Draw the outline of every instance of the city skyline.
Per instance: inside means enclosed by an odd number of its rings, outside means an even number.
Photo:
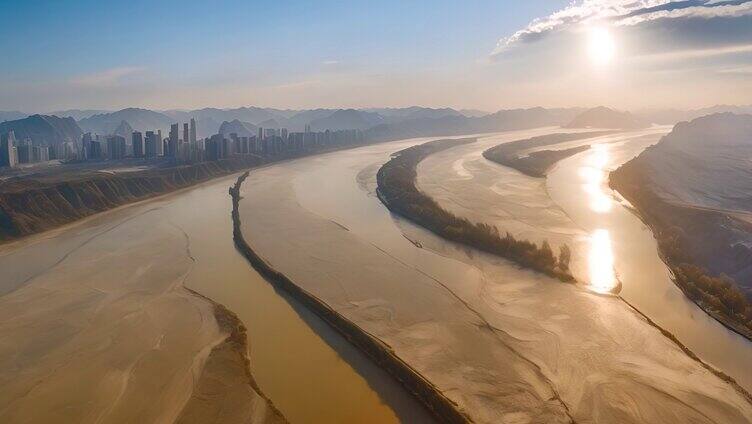
[[[105,5],[93,2],[22,3],[13,1],[0,5],[0,11],[37,25],[25,27],[6,24],[0,31],[0,47],[12,60],[6,63],[0,81],[0,110],[39,112],[76,108],[115,110],[133,106],[159,110],[210,107],[230,108],[251,105],[288,109],[396,107],[412,106],[470,108],[492,111],[507,108],[540,106],[553,107],[607,105],[623,109],[654,107],[700,108],[718,104],[747,104],[752,93],[752,2],[587,0],[581,1],[480,2],[472,8],[448,2],[420,2],[344,5],[333,2],[272,4],[267,2],[228,2],[205,4],[194,2],[116,2]],[[642,90],[650,90],[655,96],[642,97]]]

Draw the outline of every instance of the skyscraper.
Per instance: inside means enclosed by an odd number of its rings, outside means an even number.
[[[183,140],[182,138],[183,143],[188,143],[190,142],[189,137],[189,125],[188,123],[184,123],[183,126]]]
[[[164,151],[163,140],[161,129],[157,131],[157,136],[158,140],[157,147],[157,156],[162,156],[164,155]]]
[[[167,147],[167,151],[163,154],[166,156],[174,157],[176,156],[179,137],[179,124],[176,123],[171,125]]]
[[[107,137],[106,141],[107,141],[108,158],[112,160],[124,159],[126,152],[126,145],[125,138],[119,135],[113,135]]]
[[[14,131],[11,130],[7,133],[0,136],[0,166],[14,167],[17,163],[16,151],[15,146],[16,143]]]
[[[136,131],[132,133],[132,139],[133,157],[144,157],[144,141],[141,132]]]
[[[197,139],[197,133],[196,122],[194,118],[190,118],[190,142],[192,146],[195,146]]]
[[[144,152],[146,157],[152,158],[158,156],[159,148],[162,143],[159,135],[152,131],[146,131],[145,136],[145,147]]]

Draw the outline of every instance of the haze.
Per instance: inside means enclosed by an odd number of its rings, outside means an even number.
[[[0,4],[0,15],[7,19],[0,29],[0,51],[4,52],[3,70],[0,74],[0,109],[39,113],[71,108],[116,109],[133,106],[157,109],[256,106],[288,108],[413,106],[468,108],[494,111],[505,107],[607,105],[628,110],[650,107],[698,108],[719,104],[749,104],[752,94],[752,1],[589,0],[572,4],[556,0],[451,2],[447,1],[315,2],[230,1],[220,2],[179,1],[153,2],[140,0],[107,2],[6,1]]]
[[[0,3],[0,263],[0,423],[353,424],[752,424],[752,0],[278,1],[14,1]]]

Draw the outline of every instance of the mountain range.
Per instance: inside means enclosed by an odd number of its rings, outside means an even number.
[[[719,106],[688,111],[672,110],[643,110],[632,113],[615,111],[604,107],[590,109],[582,108],[551,108],[507,109],[492,113],[466,109],[411,107],[399,108],[337,109],[324,109],[297,110],[251,107],[229,109],[207,108],[192,110],[173,110],[157,111],[140,108],[128,108],[117,111],[87,110],[71,109],[58,111],[46,116],[73,117],[82,131],[104,135],[113,134],[124,122],[135,131],[160,130],[166,135],[172,123],[188,123],[192,117],[197,122],[197,138],[204,138],[220,132],[222,125],[227,123],[221,132],[255,133],[256,127],[269,128],[286,128],[290,131],[303,131],[308,124],[315,131],[346,129],[362,129],[375,139],[385,139],[399,137],[452,135],[496,131],[537,126],[583,126],[623,128],[628,129],[642,127],[648,123],[669,124],[721,111],[752,112],[752,106]],[[14,111],[0,111],[0,122],[16,120],[27,117],[25,113]],[[237,126],[236,130],[228,131],[228,125]]]
[[[102,135],[106,135],[113,134],[123,121],[127,122],[132,128],[138,131],[155,130],[161,130],[165,133],[168,132],[171,124],[175,123],[175,120],[162,113],[140,108],[128,108],[119,111],[106,113],[101,113],[79,120],[78,124],[84,132],[90,132]]]
[[[259,127],[247,122],[243,122],[239,120],[235,119],[236,120],[222,122],[217,132],[226,137],[233,133],[240,137],[250,137],[256,135]]]
[[[81,129],[73,118],[61,118],[56,116],[46,115],[34,115],[23,118],[0,123],[0,135],[10,131],[14,131],[16,139],[22,141],[26,139],[30,139],[34,145],[54,145],[69,141],[78,142],[83,134]]]
[[[598,128],[621,129],[628,130],[644,128],[650,126],[649,121],[644,121],[625,111],[619,111],[602,106],[589,109],[579,114],[570,122],[564,127],[569,128]]]

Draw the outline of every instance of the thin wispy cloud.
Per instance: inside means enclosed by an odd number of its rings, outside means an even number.
[[[746,25],[746,31],[752,39],[752,33],[749,29],[747,20],[733,22],[739,18],[752,16],[752,0],[682,0],[678,1],[658,0],[585,0],[578,2],[574,2],[569,6],[548,16],[535,19],[525,27],[499,40],[496,47],[491,54],[492,57],[501,55],[519,46],[539,41],[558,33],[579,31],[590,26],[605,25],[616,27],[637,27],[659,21],[663,28],[669,28],[672,36],[680,39],[683,35],[682,31],[695,31],[702,28],[697,25],[684,25],[690,21],[699,19],[708,20],[715,19],[728,20],[731,25],[739,26],[742,31]],[[717,38],[725,34],[716,34]]]
[[[117,85],[122,82],[125,78],[144,71],[146,69],[142,67],[115,67],[98,72],[79,76],[73,78],[69,81],[74,85],[86,87],[103,88],[112,87]]]

